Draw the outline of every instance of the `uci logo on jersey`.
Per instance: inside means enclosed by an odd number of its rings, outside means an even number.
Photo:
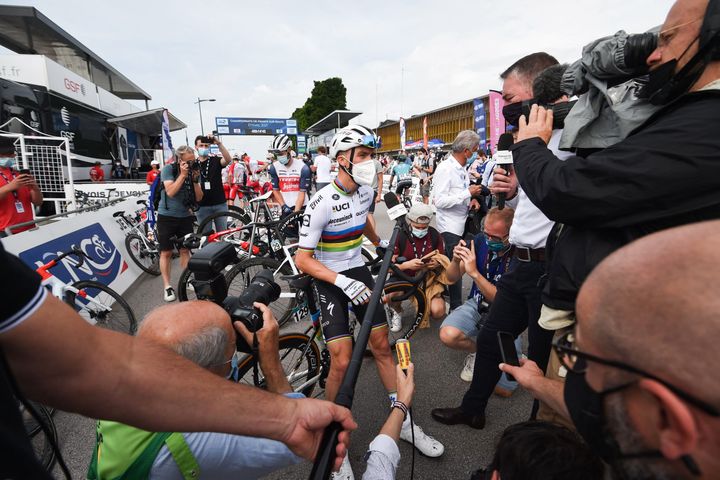
[[[340,212],[344,210],[348,210],[350,207],[350,206],[349,202],[344,203],[339,205],[334,205],[332,206],[332,210],[335,212]]]

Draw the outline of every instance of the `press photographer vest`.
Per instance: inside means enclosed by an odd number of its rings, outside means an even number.
[[[136,480],[148,478],[154,462],[163,446],[166,445],[185,480],[194,480],[200,477],[200,470],[199,465],[181,433],[157,432],[150,432],[116,422],[108,421],[97,421],[96,444],[88,470],[87,479],[92,480]]]

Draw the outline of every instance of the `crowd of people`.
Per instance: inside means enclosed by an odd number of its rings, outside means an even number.
[[[0,321],[0,442],[3,448],[0,472],[6,478],[49,478],[34,459],[16,406],[26,398],[98,418],[97,443],[87,478],[252,478],[315,457],[324,428],[333,421],[341,424],[333,478],[354,479],[347,453],[350,432],[363,422],[335,403],[353,351],[348,307],[362,319],[376,285],[386,280],[373,277],[360,252],[364,237],[382,251],[393,247],[392,259],[404,273],[428,272],[429,317],[440,320],[438,344],[468,353],[459,376],[470,384],[454,405],[438,406],[430,414],[435,423],[480,429],[497,420],[485,414],[491,395],[509,396],[521,386],[535,398],[531,409],[503,433],[488,467],[468,466],[473,479],[719,478],[720,466],[720,377],[713,376],[710,357],[720,328],[718,295],[713,294],[720,262],[720,198],[717,187],[720,116],[720,0],[676,0],[658,33],[629,35],[622,31],[586,46],[578,63],[562,66],[549,52],[532,53],[513,62],[500,75],[511,167],[505,155],[488,157],[476,132],[460,131],[446,155],[433,150],[378,156],[374,131],[358,124],[341,128],[315,158],[295,153],[289,136],[274,136],[265,163],[229,153],[218,137],[197,136],[194,146],[178,147],[174,162],[149,172],[147,182],[162,185],[157,214],[165,301],[175,300],[169,281],[174,237],[192,232],[192,212],[200,220],[241,201],[244,187],[270,192],[282,215],[302,211],[295,264],[314,281],[324,339],[331,359],[324,400],[308,399],[292,391],[278,358],[278,326],[269,307],[258,303],[264,322],[256,333],[266,391],[226,380],[237,377],[236,335],[252,343],[252,334],[214,303],[198,301],[164,305],[147,315],[135,338],[92,327],[46,291],[35,273],[0,247],[0,277],[7,279]],[[400,306],[390,294],[372,316],[369,344],[389,409],[387,420],[367,450],[363,479],[393,479],[401,459],[397,441],[411,441],[427,457],[442,457],[446,447],[408,416],[414,393],[414,366],[403,371],[394,363],[387,332],[401,330]],[[0,144],[0,199],[15,217],[39,200],[33,177],[14,168],[14,149]],[[407,212],[407,225],[394,246],[378,234],[372,214],[386,184],[401,200],[416,183],[419,197]],[[509,358],[502,336],[513,338],[520,358]],[[191,252],[180,249],[180,264],[186,267]],[[462,296],[463,278],[472,284],[467,299]]]

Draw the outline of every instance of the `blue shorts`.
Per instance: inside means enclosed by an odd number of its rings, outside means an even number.
[[[456,328],[463,332],[468,337],[474,340],[477,336],[479,332],[486,320],[486,316],[478,313],[477,302],[473,297],[459,307],[452,311],[444,320],[441,327],[451,326]]]

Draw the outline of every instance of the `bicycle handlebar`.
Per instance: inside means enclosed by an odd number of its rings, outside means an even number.
[[[71,250],[63,253],[54,260],[56,263],[70,255],[75,255],[78,259],[78,263],[74,268],[80,268],[84,264],[85,258],[89,256],[79,248],[77,246]]]

